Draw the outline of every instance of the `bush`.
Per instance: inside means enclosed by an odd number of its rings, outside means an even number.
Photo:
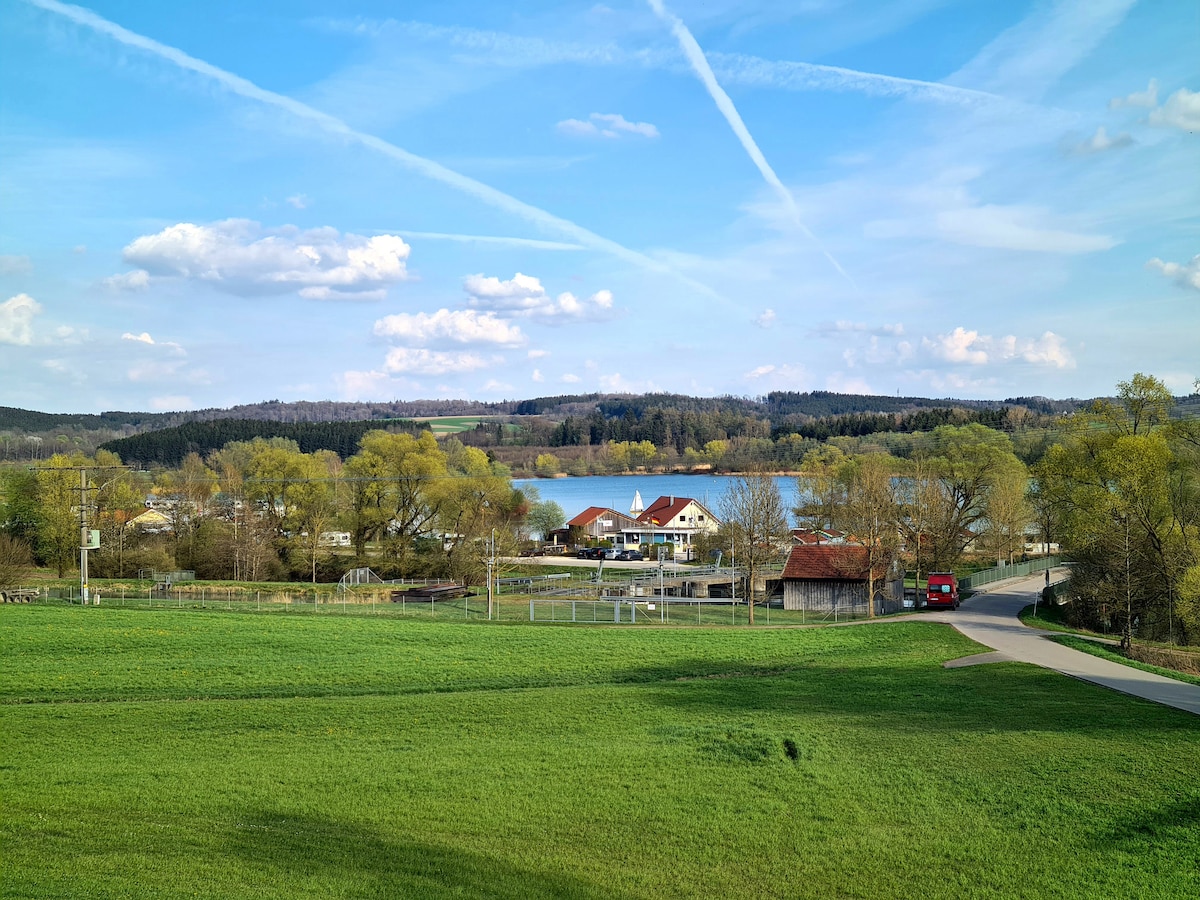
[[[24,540],[5,533],[0,533],[0,586],[16,586],[27,576],[32,564],[32,554],[29,544]]]

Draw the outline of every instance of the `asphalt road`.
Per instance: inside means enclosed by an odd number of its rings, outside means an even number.
[[[1044,576],[1040,573],[1033,577],[1001,583],[966,600],[957,611],[940,611],[926,614],[921,618],[947,622],[971,639],[998,652],[998,658],[1031,663],[1118,691],[1200,715],[1200,687],[1099,658],[1061,645],[1048,638],[1048,632],[1024,626],[1017,617],[1020,610],[1034,601],[1044,584]]]

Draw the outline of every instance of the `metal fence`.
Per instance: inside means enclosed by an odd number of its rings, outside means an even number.
[[[982,570],[959,580],[959,588],[968,590],[976,589],[984,585],[1011,578],[1028,576],[1060,565],[1060,558],[1056,556],[1050,556],[1017,564],[1003,566]]]
[[[749,611],[744,600],[716,599],[711,598],[699,599],[672,597],[562,597],[540,598],[531,596],[528,600],[528,621],[535,623],[567,623],[582,624],[684,626],[749,625]],[[848,606],[815,612],[806,610],[785,610],[780,603],[755,605],[755,626],[805,625],[844,622],[865,617],[865,608],[857,611]]]

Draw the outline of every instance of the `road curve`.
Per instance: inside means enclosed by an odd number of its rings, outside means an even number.
[[[1006,658],[1050,668],[1070,676],[1128,694],[1200,715],[1200,686],[1153,674],[1066,647],[1050,639],[1047,632],[1024,625],[1018,618],[1019,611],[1034,601],[1044,583],[1044,576],[1039,574],[1029,578],[1003,582],[966,600],[957,611],[940,611],[921,618],[947,622],[971,639],[1000,653]]]

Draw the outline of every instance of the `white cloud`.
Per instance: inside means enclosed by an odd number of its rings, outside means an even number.
[[[1200,290],[1200,253],[1186,263],[1166,262],[1156,257],[1148,261],[1146,265],[1178,283],[1182,286]]]
[[[286,198],[286,202],[294,208],[300,210],[306,209],[311,202],[309,197],[303,193],[299,193]]]
[[[1162,107],[1151,112],[1149,116],[1149,124],[1177,128],[1181,130],[1194,133],[1200,131],[1200,92],[1193,92],[1185,88],[1181,88],[1169,97]]]
[[[175,342],[167,342],[157,341],[147,332],[143,332],[139,334],[134,334],[130,332],[126,332],[121,335],[122,340],[135,342],[153,346],[163,347],[175,352],[179,355],[185,355],[186,352],[181,345]]]
[[[1018,340],[1010,336],[1004,339],[1004,354],[1006,359],[1020,359],[1033,365],[1063,369],[1075,368],[1075,360],[1063,344],[1062,338],[1052,332],[1047,331],[1039,338]]]
[[[767,307],[755,320],[756,324],[761,328],[768,329],[772,327],[776,321],[777,316],[773,309]]]
[[[479,274],[468,276],[464,279],[464,289],[471,299],[472,305],[485,305],[493,309],[524,310],[535,308],[547,301],[547,294],[539,279],[517,272],[511,280],[503,281],[496,277]]]
[[[536,383],[541,383],[545,380],[543,375],[539,369],[534,369],[531,374],[531,380]]]
[[[130,272],[117,274],[103,279],[102,284],[105,288],[114,291],[139,291],[144,290],[149,286],[150,280],[149,273],[143,269],[138,269]]]
[[[1134,92],[1124,97],[1112,98],[1108,104],[1109,109],[1116,109],[1128,107],[1152,109],[1157,106],[1157,99],[1158,83],[1156,79],[1151,79],[1146,90],[1142,92]]]
[[[351,370],[334,377],[339,387],[341,398],[348,400],[367,400],[399,396],[404,390],[415,390],[419,388],[416,382],[405,379],[397,379],[382,371],[355,371]]]
[[[1128,146],[1134,143],[1132,136],[1126,132],[1122,132],[1110,138],[1104,126],[1099,126],[1093,136],[1080,143],[1074,145],[1070,151],[1076,155],[1088,155]]]
[[[570,119],[560,121],[556,127],[563,134],[580,137],[603,137],[613,139],[628,135],[636,135],[652,139],[660,136],[658,129],[653,124],[644,122],[630,122],[619,114],[592,113],[588,120]]]
[[[549,351],[542,349],[534,349],[527,352],[527,359],[535,359],[544,358],[551,355]]]
[[[752,381],[763,381],[774,387],[795,389],[806,384],[809,375],[803,366],[764,364],[744,373],[743,377]]]
[[[16,255],[0,254],[0,276],[27,275],[33,273],[33,265],[29,256],[25,255]]]
[[[572,384],[580,382],[580,377],[576,375],[571,373],[567,373],[562,376],[561,379],[562,382]]]
[[[151,409],[155,411],[176,411],[189,409],[193,406],[191,398],[185,395],[166,395],[151,398],[150,403]]]
[[[599,381],[602,391],[610,393],[627,393],[632,394],[651,393],[660,391],[661,387],[650,378],[640,381],[633,381],[625,379],[619,372],[599,376]]]
[[[923,338],[922,343],[923,347],[934,355],[948,362],[982,365],[989,361],[989,355],[985,347],[990,342],[990,338],[981,338],[977,331],[969,331],[957,326],[954,331],[949,334],[937,336],[933,339]]]
[[[1035,4],[1029,15],[1000,34],[947,80],[955,84],[968,85],[1012,97],[1029,100],[1038,100],[1065,75],[1092,54],[1135,4],[1136,0],[1059,0],[1055,2]]]
[[[462,343],[517,345],[525,342],[525,337],[518,326],[497,318],[490,312],[481,314],[472,310],[453,311],[446,309],[441,309],[434,313],[400,314],[389,315],[375,322],[374,335],[419,344],[443,341]]]
[[[351,234],[343,236],[331,227],[303,231],[292,226],[267,231],[253,221],[232,219],[205,226],[182,222],[158,233],[137,238],[123,250],[124,260],[145,270],[142,276],[131,272],[128,278],[156,276],[177,277],[199,281],[240,297],[308,291],[314,299],[343,299],[345,295],[364,292],[377,298],[384,287],[407,279],[406,262],[410,249],[402,238],[390,234],[367,238]]]
[[[0,304],[0,343],[5,343],[26,346],[33,343],[33,319],[42,312],[42,305],[26,293],[20,293]]]
[[[952,333],[922,339],[922,347],[928,353],[949,363],[977,366],[1019,360],[1038,366],[1063,369],[1075,367],[1075,361],[1064,345],[1061,337],[1047,330],[1040,338],[1021,339],[1011,335],[997,339],[957,326]]]
[[[421,348],[401,348],[390,349],[385,359],[384,368],[387,373],[438,375],[466,372],[488,367],[493,363],[475,354],[433,351]]]
[[[82,244],[73,247],[72,252],[79,255],[87,254],[87,246]]]
[[[879,393],[864,378],[856,376],[850,376],[844,373],[832,372],[826,379],[826,389],[834,392],[872,395]]]
[[[582,301],[570,292],[562,292],[555,298],[551,298],[538,278],[518,272],[510,280],[502,280],[494,276],[472,275],[464,279],[464,286],[470,306],[525,317],[540,317],[548,320],[591,319],[602,318],[612,310],[614,299],[611,291],[601,289]]]
[[[943,211],[936,216],[937,231],[941,236],[950,241],[971,246],[1037,252],[1073,254],[1089,253],[1110,249],[1119,242],[1110,236],[1084,234],[1039,226],[1040,212],[1026,207],[989,205]]]

